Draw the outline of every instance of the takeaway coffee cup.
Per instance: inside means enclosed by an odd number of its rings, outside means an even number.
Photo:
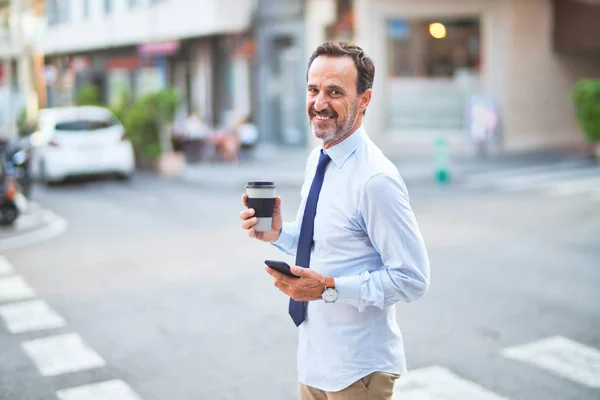
[[[257,222],[253,229],[258,232],[265,232],[271,230],[272,224],[272,218],[274,210],[276,191],[276,187],[274,182],[262,181],[256,181],[254,182],[247,182],[246,187],[246,193],[248,198],[247,207],[255,210],[255,215],[257,218]]]

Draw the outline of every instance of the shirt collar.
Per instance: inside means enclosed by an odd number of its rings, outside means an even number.
[[[332,161],[336,166],[337,168],[341,168],[346,161],[354,152],[365,139],[366,132],[362,124],[354,133],[339,143],[323,151],[325,154],[329,155]]]

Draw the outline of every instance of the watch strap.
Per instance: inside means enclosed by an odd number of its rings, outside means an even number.
[[[325,288],[335,288],[335,281],[333,277],[325,277]]]

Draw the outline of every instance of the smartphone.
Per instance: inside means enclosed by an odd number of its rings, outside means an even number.
[[[290,269],[290,266],[286,263],[282,261],[269,260],[265,260],[265,264],[269,267],[279,272],[291,277],[295,278],[299,278],[299,276],[293,274]]]

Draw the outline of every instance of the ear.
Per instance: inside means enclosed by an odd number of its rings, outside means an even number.
[[[367,89],[364,93],[359,96],[359,110],[358,108],[359,113],[363,113],[367,108],[371,100],[372,94],[372,89]]]

